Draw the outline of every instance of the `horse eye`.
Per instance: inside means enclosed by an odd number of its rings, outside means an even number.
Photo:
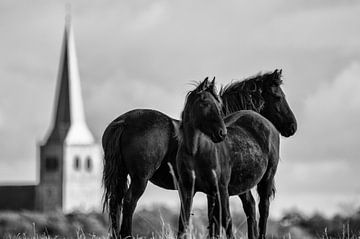
[[[273,90],[269,93],[277,100],[281,100],[279,99],[283,98],[283,96],[280,91],[276,90]]]

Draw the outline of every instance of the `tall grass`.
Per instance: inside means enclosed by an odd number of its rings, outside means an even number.
[[[89,238],[96,239],[103,239],[108,238],[108,224],[107,215],[96,213],[85,214],[81,213],[74,213],[66,215],[59,212],[42,214],[33,212],[0,212],[0,239],[55,239],[70,238],[81,239]],[[270,220],[268,223],[268,238],[275,239],[359,239],[360,235],[357,229],[360,225],[357,220],[353,219],[341,220],[338,217],[330,219],[323,218],[315,215],[314,216],[300,219],[289,223]],[[134,216],[133,225],[133,231],[137,238],[168,239],[172,239],[176,238],[178,216],[178,212],[159,205],[137,211]],[[192,212],[192,217],[191,229],[189,232],[190,238],[206,238],[207,234],[207,213],[205,208],[195,208]],[[235,238],[246,239],[246,220],[245,216],[237,211],[233,211],[232,214],[234,229]]]

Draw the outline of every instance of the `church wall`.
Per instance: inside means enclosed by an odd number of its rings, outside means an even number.
[[[99,145],[94,144],[92,145],[76,145],[66,146],[64,149],[64,170],[63,193],[63,212],[69,212],[74,210],[89,211],[95,210],[97,211],[101,208],[102,186],[101,188],[102,166],[102,156]]]
[[[40,183],[36,189],[36,208],[41,211],[45,211],[61,209],[63,204],[62,199],[62,193],[63,165],[63,148],[62,144],[48,144],[40,147]]]

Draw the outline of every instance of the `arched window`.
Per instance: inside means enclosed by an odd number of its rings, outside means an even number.
[[[57,157],[53,156],[49,156],[48,158],[47,156],[45,163],[45,167],[46,171],[53,172],[57,170],[59,166],[59,163]]]
[[[75,156],[74,161],[74,169],[76,170],[80,170],[80,158],[77,156]]]
[[[88,156],[86,160],[86,169],[89,171],[93,170],[92,169],[92,162],[90,157]]]

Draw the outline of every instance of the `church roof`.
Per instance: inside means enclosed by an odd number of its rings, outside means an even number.
[[[69,17],[68,17],[66,22],[62,46],[60,62],[57,82],[56,105],[55,114],[53,120],[51,132],[46,142],[63,143],[69,145],[90,144],[94,143],[94,138],[86,123],[83,105],[79,73],[73,32],[71,23]]]

